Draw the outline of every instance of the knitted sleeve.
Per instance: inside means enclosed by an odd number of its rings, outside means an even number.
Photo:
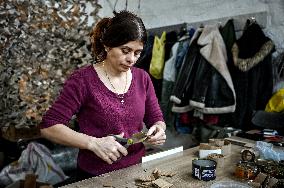
[[[60,93],[60,94],[54,103],[49,109],[43,117],[41,124],[40,122],[40,127],[42,128],[46,128],[52,126],[56,124],[62,124],[67,125],[70,120],[74,114],[75,114],[79,111],[84,99],[85,94],[85,90],[83,78],[80,74],[79,72],[74,72],[65,83],[63,88]]]

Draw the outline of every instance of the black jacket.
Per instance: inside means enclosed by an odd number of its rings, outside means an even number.
[[[220,114],[234,112],[236,103],[235,100],[235,92],[230,74],[226,63],[227,61],[227,57],[226,48],[224,42],[217,26],[205,26],[205,28],[197,30],[190,45],[189,50],[184,61],[177,79],[171,99],[175,104],[172,111],[177,112],[186,112],[194,109],[195,110],[201,113],[208,114]]]

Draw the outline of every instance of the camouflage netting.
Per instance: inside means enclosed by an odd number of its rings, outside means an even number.
[[[101,7],[96,0],[63,0],[59,1],[51,0],[0,0],[0,95],[0,127],[13,125],[17,127],[30,126],[36,126],[41,120],[42,116],[52,103],[58,94],[67,76],[75,69],[92,62],[94,60],[88,48],[89,44],[89,40],[88,35],[91,27],[87,25],[88,19],[92,18],[95,24],[99,17],[96,15]]]

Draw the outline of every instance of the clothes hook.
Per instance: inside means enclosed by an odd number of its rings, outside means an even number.
[[[140,17],[141,9],[141,0],[138,0],[138,14]]]
[[[125,3],[125,10],[127,10],[128,4],[128,0],[126,0]]]
[[[256,23],[256,19],[253,15],[250,19],[251,23]]]
[[[138,9],[140,12],[141,4],[141,0],[139,0],[138,3]]]
[[[220,21],[219,20],[217,24],[218,28],[221,28],[222,26],[222,22]]]
[[[118,0],[116,0],[114,6],[113,10],[113,14],[116,14],[116,7]]]

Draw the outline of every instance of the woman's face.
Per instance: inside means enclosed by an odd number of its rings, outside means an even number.
[[[143,49],[143,43],[140,41],[131,41],[121,46],[120,46],[112,48],[106,48],[107,52],[107,56],[105,60],[113,69],[119,72],[125,72],[129,70],[129,68],[133,66],[137,61]]]

